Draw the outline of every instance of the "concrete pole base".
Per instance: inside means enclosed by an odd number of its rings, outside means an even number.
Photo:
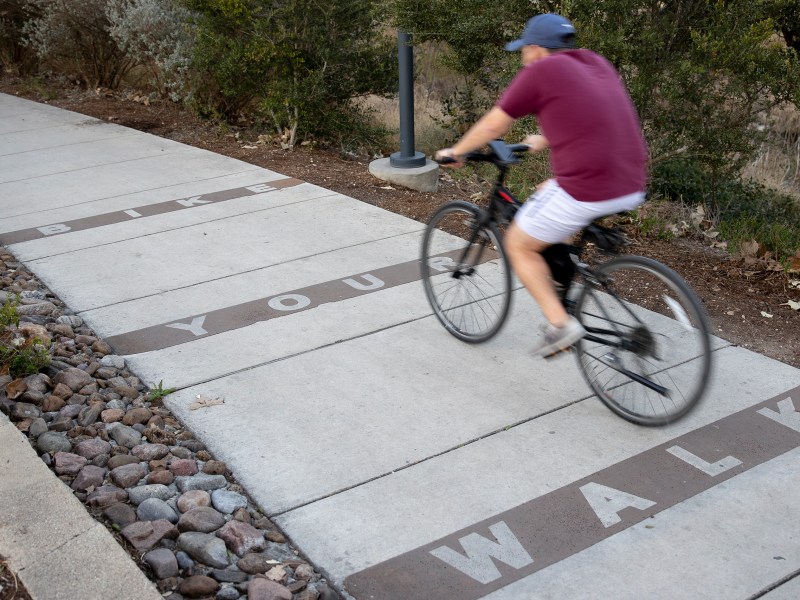
[[[389,157],[373,161],[369,165],[369,170],[376,178],[422,192],[436,192],[438,188],[438,163],[426,159],[424,166],[412,168],[399,168],[391,166]]]

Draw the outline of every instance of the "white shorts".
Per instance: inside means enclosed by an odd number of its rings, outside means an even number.
[[[596,219],[609,215],[634,209],[645,201],[645,192],[638,192],[617,198],[603,201],[577,201],[553,179],[544,183],[523,205],[516,214],[514,221],[526,234],[538,240],[551,244],[566,242],[574,235]]]

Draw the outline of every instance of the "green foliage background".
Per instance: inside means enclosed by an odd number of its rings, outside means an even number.
[[[578,32],[578,45],[597,51],[613,63],[623,79],[640,114],[651,157],[651,193],[707,204],[722,218],[758,222],[761,229],[773,226],[768,220],[778,218],[789,233],[779,245],[782,254],[800,246],[800,211],[790,197],[739,180],[741,168],[751,159],[764,135],[755,125],[758,116],[781,104],[800,104],[800,0],[686,0],[667,2],[656,0],[513,0],[497,4],[474,0],[395,0],[395,16],[398,26],[414,34],[417,42],[445,42],[449,52],[447,63],[465,78],[467,88],[481,93],[457,91],[447,104],[454,129],[460,130],[491,105],[519,68],[519,54],[503,52],[503,44],[519,36],[527,19],[542,12],[559,12],[572,20]],[[761,205],[780,206],[778,211]]]
[[[380,3],[370,0],[335,0],[324,3],[308,0],[281,2],[266,0],[185,0],[186,5],[197,15],[198,36],[193,64],[198,83],[196,87],[196,103],[202,112],[231,120],[247,109],[254,110],[280,132],[315,134],[345,141],[371,136],[371,132],[350,102],[353,97],[369,94],[385,94],[397,88],[397,78],[395,41],[381,31]]]

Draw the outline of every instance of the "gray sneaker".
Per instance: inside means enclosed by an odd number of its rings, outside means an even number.
[[[562,327],[558,327],[548,324],[543,329],[543,338],[535,347],[533,351],[534,353],[546,358],[550,357],[569,348],[586,335],[586,331],[580,323],[574,317],[570,316],[568,323]]]

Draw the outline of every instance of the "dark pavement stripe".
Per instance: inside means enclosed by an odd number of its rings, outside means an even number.
[[[346,589],[356,597],[377,600],[419,600],[435,597],[475,600],[581,551],[662,511],[688,499],[724,481],[800,446],[800,396],[799,387],[686,434],[545,495],[438,540],[350,576],[344,582]],[[653,535],[658,535],[657,521],[653,521]]]
[[[80,231],[181,210],[282,189],[303,184],[300,179],[286,178],[273,181],[174,200],[132,208],[74,220],[0,234],[0,244],[9,245],[71,232]]]
[[[420,279],[419,260],[413,260],[309,286],[241,304],[187,317],[176,322],[165,323],[134,331],[105,338],[118,354],[127,355],[163,349],[264,321],[315,308],[323,304],[340,301],[409,283]],[[444,261],[438,270],[443,270],[462,250],[455,250],[432,257],[434,264],[437,258]],[[486,253],[485,262],[497,257],[496,253]]]

